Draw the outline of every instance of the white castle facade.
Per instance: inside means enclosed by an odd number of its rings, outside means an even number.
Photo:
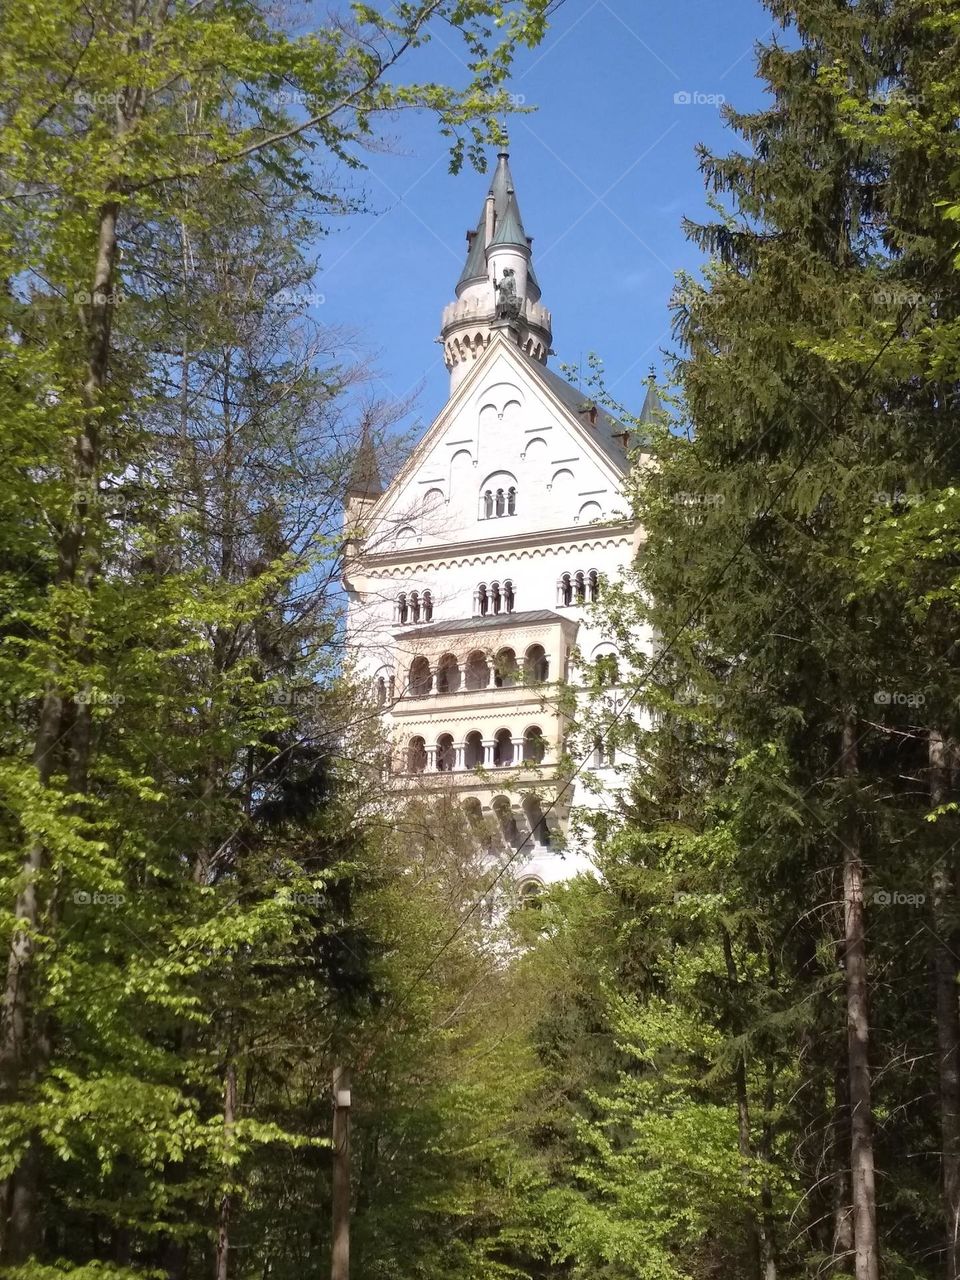
[[[441,339],[451,377],[450,398],[392,482],[383,489],[370,436],[362,442],[348,487],[346,515],[348,630],[364,676],[375,686],[393,745],[392,785],[399,805],[408,793],[453,792],[493,856],[505,855],[524,894],[589,867],[589,851],[570,836],[570,814],[578,805],[599,803],[562,755],[577,705],[577,670],[605,654],[613,674],[616,655],[590,605],[637,553],[641,537],[622,493],[630,441],[624,429],[546,366],[551,344],[551,315],[541,303],[529,239],[524,232],[507,156],[502,152],[476,230],[468,234],[467,260],[452,303],[444,311]],[[598,741],[586,771],[612,795],[617,776],[607,748]],[[656,406],[651,386],[644,417]]]

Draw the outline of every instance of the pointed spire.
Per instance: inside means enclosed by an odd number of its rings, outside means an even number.
[[[466,259],[455,288],[456,301],[444,308],[440,339],[444,346],[444,358],[451,375],[451,390],[455,390],[473,362],[491,342],[495,332],[508,332],[527,354],[545,364],[551,351],[552,327],[550,312],[541,302],[541,288],[532,267],[532,240],[525,231],[506,149],[500,151],[474,232],[468,230]],[[507,299],[502,310],[500,292],[509,277],[514,287],[502,295]]]
[[[647,391],[639,417],[640,424],[651,425],[657,421],[656,415],[662,410],[662,405],[656,389],[654,369],[652,365],[647,380]]]
[[[485,221],[482,215],[477,228],[470,236],[468,252],[466,262],[456,287],[458,297],[461,288],[471,281],[487,279],[487,270],[485,256]]]
[[[509,165],[509,153],[505,151],[498,152],[497,163],[489,190],[495,200],[495,208],[498,221],[503,217],[506,211],[509,196],[516,193]]]
[[[490,245],[504,245],[517,246],[525,249],[529,248],[528,239],[523,228],[518,205],[512,188],[508,193],[503,215],[498,217],[494,236]]]
[[[379,471],[375,447],[369,425],[365,421],[360,441],[349,475],[346,490],[347,495],[365,498],[375,498],[384,493]]]

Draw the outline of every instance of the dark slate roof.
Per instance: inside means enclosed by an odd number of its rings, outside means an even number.
[[[498,218],[495,232],[491,242],[491,246],[502,245],[517,246],[527,249],[529,244],[523,227],[517,202],[513,190],[509,190],[506,205],[503,216]]]
[[[487,277],[484,240],[485,234],[485,226],[483,216],[471,240],[465,265],[457,284],[457,291],[463,285],[473,280]]]
[[[542,609],[512,613],[505,613],[438,622],[417,627],[398,629],[397,634],[404,636],[431,636],[458,633],[468,630],[493,630],[498,628],[523,626],[564,621],[564,617],[554,611]]]
[[[656,388],[653,372],[648,380],[646,394],[639,419],[642,424],[649,424],[655,421],[656,415],[661,411],[662,407]]]
[[[533,373],[540,378],[561,401],[583,423],[584,429],[592,434],[606,454],[623,473],[628,470],[627,454],[621,442],[613,437],[624,433],[625,427],[597,406],[597,423],[592,427],[584,414],[581,419],[581,409],[594,403],[589,397],[532,357],[521,351],[521,355]]]
[[[346,494],[370,498],[380,496],[384,491],[377,462],[376,451],[370,431],[369,426],[365,424],[359,445],[351,467],[346,489]]]
[[[497,164],[488,192],[495,197],[495,210],[498,221],[503,218],[506,212],[509,195],[515,193],[515,189],[509,165],[509,153],[505,151],[498,153]]]

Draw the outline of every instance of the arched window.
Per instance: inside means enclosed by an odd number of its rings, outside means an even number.
[[[595,660],[598,682],[601,687],[616,687],[619,683],[619,665],[617,652],[611,652],[598,655]]]
[[[504,728],[497,732],[494,739],[493,763],[497,767],[507,767],[513,764],[514,754],[513,740],[510,730]]]
[[[586,591],[585,578],[582,571],[578,571],[575,575],[574,584],[574,590],[575,600],[577,604],[581,604],[585,602],[586,598]]]
[[[422,773],[426,767],[427,755],[423,737],[417,736],[410,740],[407,751],[407,771],[413,773]]]
[[[456,656],[447,652],[440,659],[437,667],[436,680],[437,693],[455,693],[459,691],[461,682],[461,675],[459,665]]]
[[[493,798],[491,807],[498,821],[505,842],[512,847],[519,845],[520,835],[517,822],[510,801],[503,795]]]
[[[512,473],[505,471],[497,471],[488,476],[480,488],[481,499],[480,504],[481,518],[486,519],[502,517],[516,513],[517,497],[517,479]]]
[[[464,767],[472,770],[484,764],[484,751],[482,734],[478,731],[472,731],[464,738]]]
[[[539,764],[543,761],[546,753],[546,744],[539,726],[533,726],[524,731],[523,756],[524,761]]]
[[[421,602],[422,610],[422,617],[424,622],[431,622],[433,618],[433,606],[431,593],[428,591],[424,591]]]
[[[595,767],[600,767],[611,766],[615,764],[616,756],[616,750],[614,744],[601,738],[595,740],[594,763]]]
[[[542,847],[549,847],[551,843],[551,838],[538,796],[528,794],[523,799],[522,806],[530,831],[536,844]]]
[[[456,759],[456,750],[452,735],[444,734],[437,739],[436,755],[437,767],[438,772],[450,772],[454,770]]]
[[[529,647],[525,654],[524,667],[524,679],[527,684],[537,684],[545,682],[549,676],[549,661],[542,645],[536,644]]]
[[[596,603],[600,597],[600,585],[599,576],[596,570],[590,570],[588,576],[588,589],[589,599],[591,603]]]
[[[513,584],[509,579],[503,583],[503,589],[504,611],[508,613],[513,613],[515,606],[515,593]]]
[[[414,623],[420,622],[420,598],[418,592],[415,591],[410,594],[409,601],[409,606],[410,620]]]
[[[386,703],[387,697],[387,687],[385,677],[379,676],[376,682],[376,693],[378,706],[382,706]]]
[[[409,615],[406,593],[401,592],[397,597],[396,610],[396,619],[399,624],[407,624]]]
[[[521,909],[541,909],[544,890],[543,882],[535,878],[527,878],[518,887],[518,898]]]
[[[489,599],[486,584],[480,583],[475,594],[475,613],[481,616],[486,616],[489,608]]]
[[[501,611],[502,601],[500,583],[495,581],[490,584],[490,597],[491,611],[494,615],[498,615]]]
[[[572,602],[573,597],[572,592],[571,575],[568,573],[563,573],[558,582],[558,604],[562,606],[569,606]]]
[[[475,651],[467,658],[466,675],[466,690],[475,690],[488,688],[490,680],[490,669],[485,656],[481,651]]]
[[[514,687],[517,681],[518,667],[516,656],[514,650],[510,648],[505,648],[496,655],[494,666],[494,683],[497,688],[507,688]]]
[[[409,696],[414,697],[424,697],[429,695],[431,687],[431,671],[429,662],[426,657],[419,656],[414,659],[409,670]]]

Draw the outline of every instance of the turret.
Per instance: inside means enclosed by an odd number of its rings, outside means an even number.
[[[344,529],[349,540],[363,524],[366,515],[383,492],[375,448],[369,426],[365,423],[346,485]]]
[[[532,266],[532,239],[525,233],[506,151],[501,153],[475,230],[467,232],[467,259],[456,287],[456,301],[445,307],[440,340],[444,346],[445,363],[451,374],[451,394],[456,388],[472,364],[490,342],[493,332],[504,331],[529,355],[545,364],[549,354],[552,336],[550,312],[540,304],[541,291]]]

